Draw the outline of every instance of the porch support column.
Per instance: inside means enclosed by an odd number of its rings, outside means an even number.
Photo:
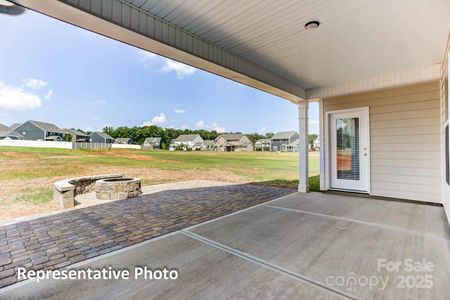
[[[308,137],[308,100],[300,101],[298,105],[299,117],[299,179],[298,192],[305,193],[309,191],[308,170],[308,154],[309,150]]]

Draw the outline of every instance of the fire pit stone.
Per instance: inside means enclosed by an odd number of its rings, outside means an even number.
[[[108,179],[98,180],[95,185],[96,198],[100,200],[123,200],[128,198],[137,197],[142,194],[141,187],[141,178],[114,178],[112,179]]]

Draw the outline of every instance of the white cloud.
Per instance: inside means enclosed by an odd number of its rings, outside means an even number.
[[[203,120],[199,120],[195,125],[196,128],[200,129],[205,127],[205,124]]]
[[[39,89],[45,87],[47,84],[47,82],[43,81],[44,80],[29,78],[27,78],[22,80],[25,85],[26,86],[33,89]]]
[[[183,109],[175,109],[175,111],[174,112],[178,114],[181,114],[187,112]]]
[[[211,126],[211,130],[214,130],[218,132],[218,133],[222,133],[226,131],[226,128],[218,125],[217,123],[213,123]]]
[[[139,57],[139,60],[144,61],[151,60],[158,57],[158,55],[154,53],[147,51],[140,49],[142,50],[138,50],[137,53]]]
[[[266,133],[267,129],[265,126],[261,128],[261,129],[257,132],[261,134]]]
[[[180,126],[180,129],[184,129],[182,130],[187,129],[190,127],[186,124],[184,124]]]
[[[47,101],[48,100],[52,97],[53,93],[53,90],[51,89],[49,89],[47,93],[46,92],[46,96],[45,94],[44,97]]]
[[[107,103],[107,100],[105,99],[98,99],[100,100],[95,100],[90,102],[91,105],[103,105]]]
[[[167,119],[164,113],[160,113],[160,114],[154,117],[151,121],[147,121],[143,122],[141,126],[159,125],[164,123],[168,120]]]
[[[29,110],[41,107],[42,103],[40,97],[37,95],[29,92],[25,92],[22,88],[13,86],[7,85],[0,81],[0,110],[13,111],[22,111]]]
[[[164,65],[161,70],[164,74],[165,73],[173,71],[176,73],[177,78],[181,79],[187,76],[193,75],[195,73],[196,69],[193,67],[184,64],[179,62],[174,61],[170,59],[165,59],[164,64]]]
[[[311,125],[317,125],[320,123],[316,120],[310,120],[312,119],[308,120],[308,123]]]

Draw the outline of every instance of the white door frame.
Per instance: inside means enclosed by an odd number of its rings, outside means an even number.
[[[366,113],[368,117],[366,129],[361,133],[366,135],[368,143],[367,146],[367,158],[368,162],[367,169],[368,167],[367,176],[367,193],[370,194],[371,192],[371,160],[370,155],[371,151],[370,146],[371,146],[370,133],[370,111],[369,107],[360,107],[356,108],[344,109],[340,110],[328,111],[325,114],[325,119],[323,131],[324,141],[323,150],[324,159],[323,164],[325,165],[324,169],[324,186],[326,190],[331,189],[331,148],[330,125],[330,118],[331,114],[351,112],[356,112],[361,111]]]

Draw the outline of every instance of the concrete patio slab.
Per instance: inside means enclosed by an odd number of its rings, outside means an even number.
[[[0,299],[26,299],[30,298],[41,299],[177,299],[340,299],[343,298],[327,290],[298,280],[203,243],[179,233],[155,241],[151,241],[92,262],[79,265],[77,269],[94,268],[101,268],[105,266],[111,266],[116,269],[126,268],[132,270],[134,266],[148,266],[152,268],[170,267],[178,270],[180,275],[177,280],[168,280],[154,281],[142,279],[132,280],[90,280],[65,281],[47,280],[27,283],[13,289],[9,289],[5,292],[0,292]]]
[[[309,212],[350,219],[354,221],[368,222],[386,226],[392,226],[412,231],[423,234],[433,234],[447,239],[450,235],[450,227],[445,217],[445,213],[442,206],[399,201],[376,199],[358,196],[359,195],[340,195],[328,193],[310,193],[306,194],[297,194],[289,196],[271,203],[274,206],[294,209],[306,212]]]
[[[49,280],[38,283],[30,281],[22,282],[0,290],[0,299],[33,298],[94,299],[102,298],[113,299],[127,298],[168,299],[331,299],[339,298],[360,299],[445,299],[450,293],[450,265],[449,238],[446,231],[438,232],[438,227],[430,226],[421,229],[415,224],[429,224],[423,220],[415,220],[411,225],[391,223],[389,210],[398,203],[388,204],[384,201],[359,198],[362,205],[371,205],[373,214],[386,217],[373,222],[375,217],[369,214],[353,219],[339,207],[349,208],[354,199],[338,198],[334,195],[317,193],[313,196],[296,193],[209,220],[136,245],[94,258],[94,261],[80,262],[67,268],[98,268],[110,266],[131,269],[136,266],[147,266],[151,268],[177,268],[181,275],[176,281],[110,280],[93,281],[81,280]],[[278,206],[295,205],[295,198],[309,211]],[[409,210],[412,215],[424,208],[419,204],[411,204],[418,206]],[[327,200],[334,207],[328,209],[335,214],[325,214]],[[432,212],[439,216],[438,210],[443,208],[433,207]],[[421,214],[423,218],[429,218],[430,214]],[[389,269],[396,264],[398,269]]]
[[[336,287],[336,278],[369,278],[373,276],[389,280],[383,289],[381,284],[372,288],[365,284],[338,286],[343,290],[363,299],[442,299],[444,295],[450,294],[450,277],[449,238],[443,238],[446,232],[425,234],[403,228],[365,224],[359,221],[343,220],[331,217],[316,215],[274,207],[281,202],[291,201],[296,198],[301,201],[304,195],[296,194],[284,198],[208,224],[195,227],[190,231],[206,239],[245,253],[298,274],[328,285],[332,284]],[[429,274],[433,282],[433,288],[400,288],[402,277],[414,276],[411,280],[419,280]],[[432,272],[407,272],[404,268],[406,259],[412,262],[432,262],[433,268]],[[397,271],[390,272],[378,267],[380,260],[391,262],[402,262],[402,267]],[[380,202],[380,208],[371,210],[378,213],[385,208],[385,218],[389,220],[389,207]],[[312,210],[315,204],[314,200],[304,200],[305,205]],[[334,211],[339,211],[340,201],[333,197]],[[322,198],[330,196],[325,194],[315,194]]]

